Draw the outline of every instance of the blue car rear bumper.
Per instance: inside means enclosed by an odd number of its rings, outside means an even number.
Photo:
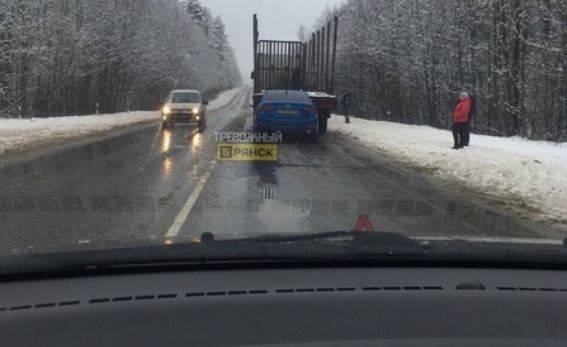
[[[317,132],[318,122],[316,119],[307,121],[303,120],[298,121],[294,120],[288,120],[284,121],[278,120],[271,120],[258,118],[257,125],[258,129],[263,130],[278,131],[287,132],[296,132],[315,133]]]

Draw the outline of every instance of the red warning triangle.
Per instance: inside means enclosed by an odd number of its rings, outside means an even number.
[[[367,215],[360,215],[358,220],[357,221],[355,226],[354,229],[355,232],[361,232],[365,230],[368,232],[370,232],[374,231],[374,226]]]

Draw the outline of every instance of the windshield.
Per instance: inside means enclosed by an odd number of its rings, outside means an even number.
[[[174,92],[176,93],[172,93],[168,100],[171,103],[199,103],[200,101],[200,97],[198,93],[186,92]]]
[[[310,104],[311,101],[307,93],[299,91],[266,91],[264,97],[264,101],[272,103],[293,103]]]
[[[281,249],[279,257],[306,258],[318,255],[311,235],[333,233],[323,243],[343,247],[356,235],[394,233],[418,242],[443,242],[456,239],[505,247],[562,245],[567,232],[567,1],[311,0],[266,1],[262,0],[197,0],[123,1],[110,0],[38,1],[0,1],[0,256],[6,269],[18,257],[126,249],[135,260],[137,247],[182,248],[213,240],[210,250],[198,256],[206,260],[215,256],[214,244],[262,238],[262,244],[306,244],[292,253]],[[255,247],[243,247],[229,254],[236,259],[263,257]]]

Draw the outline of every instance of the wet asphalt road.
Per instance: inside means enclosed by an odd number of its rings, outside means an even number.
[[[158,244],[191,240],[205,232],[211,232],[218,238],[236,238],[272,233],[313,232],[352,230],[361,215],[366,215],[377,230],[395,231],[417,236],[519,237],[526,238],[557,237],[554,231],[542,224],[535,224],[513,216],[506,215],[478,197],[402,166],[380,153],[365,148],[350,140],[330,132],[316,144],[290,141],[280,146],[278,163],[216,162],[214,133],[222,130],[238,117],[250,117],[248,91],[243,89],[236,99],[224,108],[208,113],[208,126],[204,134],[185,126],[163,132],[157,124],[149,136],[126,148],[77,168],[56,174],[47,173],[39,178],[4,177],[0,189],[0,254],[53,252],[58,251]],[[180,216],[189,205],[187,217]]]

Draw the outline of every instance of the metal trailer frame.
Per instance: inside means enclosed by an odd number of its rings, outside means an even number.
[[[253,38],[254,70],[251,77],[254,81],[254,109],[259,103],[265,90],[303,90],[308,92],[318,110],[319,115],[322,120],[321,128],[323,134],[326,130],[327,120],[330,116],[330,112],[337,107],[337,99],[334,95],[336,55],[339,20],[336,16],[318,31],[312,34],[310,39],[306,42],[296,41],[260,40],[258,26],[258,16],[253,14]]]

